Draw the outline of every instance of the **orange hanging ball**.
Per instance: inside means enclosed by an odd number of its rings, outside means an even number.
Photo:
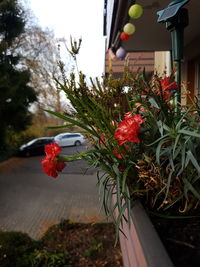
[[[120,35],[120,39],[124,41],[125,40],[129,40],[131,36],[132,35],[127,34],[124,32],[123,31]]]

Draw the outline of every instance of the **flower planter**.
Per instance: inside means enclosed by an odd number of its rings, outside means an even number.
[[[172,267],[173,265],[164,247],[149,218],[144,210],[142,206],[139,202],[136,202],[134,206],[131,211],[130,229],[128,225],[124,220],[122,228],[124,233],[123,235],[121,232],[119,237],[121,248],[124,267]]]

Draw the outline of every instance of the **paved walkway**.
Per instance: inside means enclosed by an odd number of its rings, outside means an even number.
[[[101,220],[105,220],[104,214],[99,212],[99,205],[96,171],[93,169],[89,170],[86,175],[82,174],[87,170],[87,165],[82,161],[71,162],[62,174],[56,179],[51,178],[42,173],[40,161],[43,157],[33,157],[29,158],[13,158],[5,162],[0,164],[0,230],[13,231],[22,231],[27,233],[34,238],[39,238],[49,226],[59,222],[63,219],[69,219],[80,222],[88,222]]]

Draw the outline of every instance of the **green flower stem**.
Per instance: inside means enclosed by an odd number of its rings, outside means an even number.
[[[62,155],[62,154],[57,156],[58,159],[64,162],[68,162],[82,159],[86,156],[90,154],[97,153],[101,153],[99,152],[103,153],[103,150],[95,149],[97,150],[90,150],[78,153],[78,154],[72,156],[70,155]]]

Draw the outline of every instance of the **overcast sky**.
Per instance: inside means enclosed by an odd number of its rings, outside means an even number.
[[[70,39],[70,35],[75,38],[82,37],[82,44],[80,52],[78,59],[79,70],[83,71],[87,76],[95,77],[99,77],[103,74],[104,66],[105,40],[103,36],[103,12],[104,0],[42,0],[26,0],[35,15],[38,19],[39,24],[44,28],[47,27],[54,30],[55,36],[58,38],[64,38],[68,40]]]

